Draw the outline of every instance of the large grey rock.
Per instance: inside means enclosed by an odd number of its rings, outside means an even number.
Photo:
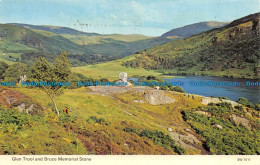
[[[122,82],[127,82],[127,73],[125,72],[120,72],[119,76],[119,80],[124,81]]]
[[[234,114],[233,115],[232,113],[231,118],[235,123],[237,125],[242,125],[248,129],[251,130],[251,126],[250,122],[246,119],[241,117]]]
[[[201,145],[201,142],[193,135],[189,133],[186,135],[179,134],[175,132],[169,132],[170,136],[174,139],[177,144],[186,149],[196,149],[195,146],[197,146]]]
[[[154,90],[152,91],[148,91],[144,93],[145,95],[145,100],[151,104],[153,105],[166,104],[170,104],[175,102],[176,101],[175,99],[168,96],[163,93],[163,91]]]

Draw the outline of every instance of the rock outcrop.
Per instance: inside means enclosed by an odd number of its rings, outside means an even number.
[[[239,105],[240,105],[240,104],[234,101],[229,100],[225,99],[214,98],[210,97],[203,97],[202,100],[202,104],[207,105],[210,103],[214,103],[215,104],[225,102],[229,103],[233,106],[232,107]]]
[[[187,135],[183,135],[175,132],[169,132],[170,136],[175,140],[176,144],[177,144],[186,149],[196,149],[194,150],[198,149],[194,146],[198,146],[201,145],[201,142],[193,135],[189,133]]]
[[[153,91],[147,91],[143,94],[145,94],[145,100],[151,104],[153,105],[166,104],[174,103],[176,101],[175,99],[165,95],[163,92],[164,91],[151,90]]]
[[[249,120],[246,119],[241,117],[234,114],[233,115],[232,113],[231,118],[235,123],[237,125],[241,125],[245,127],[250,130],[251,130],[251,125],[249,121]]]

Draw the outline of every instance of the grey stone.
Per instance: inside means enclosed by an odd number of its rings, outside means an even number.
[[[25,104],[23,102],[22,104],[18,106],[18,108],[19,112],[23,112],[25,109]]]
[[[33,111],[34,104],[33,104],[27,109],[26,110],[27,115],[28,114],[32,111]]]
[[[153,90],[155,91],[148,91],[144,93],[145,95],[145,100],[148,102],[153,105],[166,104],[170,104],[175,102],[176,101],[175,99],[165,95],[163,92],[164,91]]]
[[[251,127],[250,122],[246,119],[241,117],[234,114],[233,115],[232,113],[231,118],[235,123],[237,125],[242,125],[248,129],[251,130]]]
[[[216,124],[214,125],[212,126],[219,129],[224,129],[222,128],[224,127],[218,124]]]

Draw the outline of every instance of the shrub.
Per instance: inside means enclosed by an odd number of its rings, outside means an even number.
[[[86,122],[90,124],[98,123],[102,125],[109,125],[110,123],[104,120],[106,119],[102,118],[97,118],[96,116],[92,116],[88,119],[87,120]]]
[[[232,109],[232,107],[231,103],[223,102],[221,103],[215,104],[218,106],[225,108]]]
[[[156,76],[151,75],[147,76],[146,80],[147,79],[148,80],[157,80]]]
[[[172,86],[168,88],[172,91],[174,91],[182,93],[186,93],[182,87],[178,86]]]
[[[168,86],[164,85],[159,87],[161,88],[159,89],[164,90],[168,90]]]
[[[215,103],[212,102],[208,103],[208,106],[213,106],[214,104]]]
[[[134,128],[126,127],[122,130],[124,130],[124,132],[132,132],[138,134],[137,130]]]
[[[256,104],[255,107],[256,110],[260,111],[260,103],[258,104]]]
[[[221,99],[220,100],[224,99],[229,100],[229,98],[221,96],[217,98]]]
[[[250,108],[253,108],[254,106],[252,103],[245,98],[244,97],[240,97],[237,102],[246,106]]]
[[[243,107],[239,105],[238,105],[234,107],[235,109],[239,110],[243,110]]]
[[[213,154],[230,155],[258,155],[260,152],[259,147],[260,149],[259,136],[260,136],[259,132],[259,128],[256,128],[256,130],[251,131],[242,126],[234,125],[228,118],[226,119],[220,116],[213,115],[210,117],[203,115],[198,114],[192,111],[183,111],[182,113],[185,121],[206,141],[206,146],[208,150]],[[217,129],[211,125],[216,125],[215,124],[223,125],[223,129]],[[226,108],[218,107],[216,109],[223,109],[227,110]]]
[[[103,82],[109,82],[109,80],[105,78],[101,78],[100,81],[101,82],[105,83]]]

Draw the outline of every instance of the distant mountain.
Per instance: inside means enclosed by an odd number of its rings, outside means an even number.
[[[28,64],[32,63],[40,56],[44,56],[50,61],[54,60],[55,56],[62,51],[71,52],[69,57],[73,65],[76,66],[108,61],[124,57],[145,49],[171,41],[175,39],[171,39],[160,37],[150,37],[139,35],[98,35],[90,34],[67,28],[47,26],[38,26],[22,24],[0,24],[0,60],[11,61],[20,61]],[[6,56],[1,54],[8,54]]]
[[[34,29],[47,31],[52,32],[58,34],[65,34],[76,35],[93,36],[100,35],[102,34],[94,33],[89,33],[76,30],[71,28],[65,27],[54,26],[42,25],[36,25],[22,24],[16,23],[12,23],[10,24],[25,28],[30,29]]]
[[[203,75],[226,76],[230,77],[253,78],[259,78],[260,76],[260,31],[260,13],[256,13],[236,20],[221,28],[214,29],[186,38],[166,43],[140,52],[130,57],[132,60],[122,62],[124,66],[131,67],[139,67],[147,69],[151,69],[164,71],[166,73]]]
[[[164,37],[177,36],[182,37],[184,38],[189,37],[196,34],[213,29],[213,28],[217,28],[222,27],[228,24],[228,22],[221,22],[210,21],[206,22],[202,22],[189,25],[184,26],[179,28],[173,29],[170,31],[165,33],[160,37]]]

